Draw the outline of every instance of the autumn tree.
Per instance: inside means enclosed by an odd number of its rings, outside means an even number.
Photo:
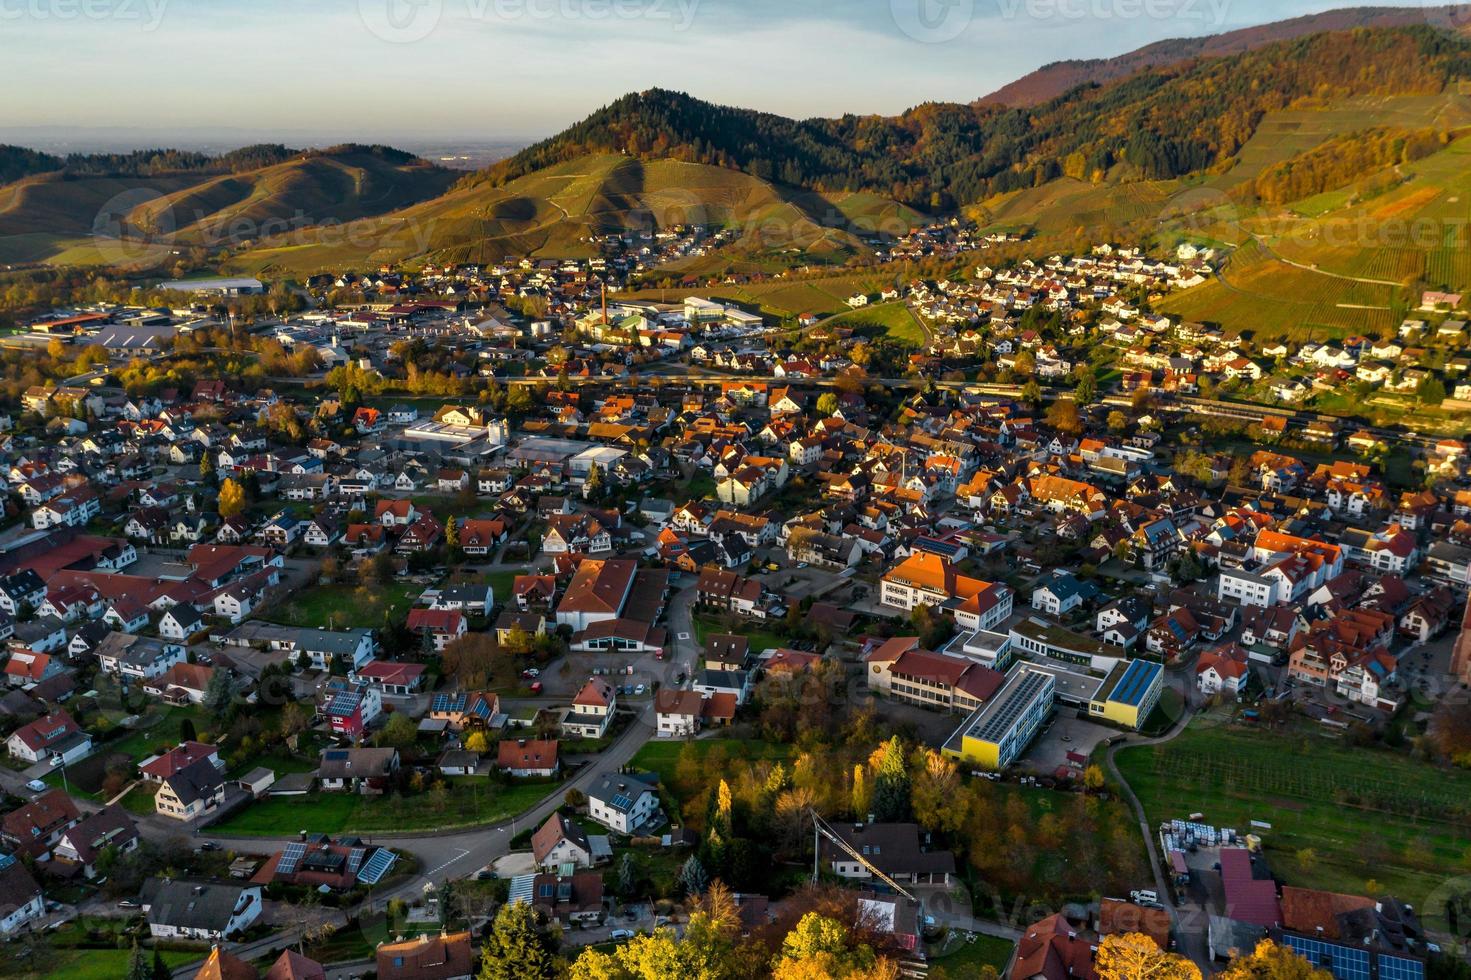
[[[1095,961],[1095,970],[1100,980],[1202,980],[1201,972],[1195,964],[1183,956],[1162,951],[1152,938],[1138,933],[1125,933],[1104,937],[1099,945]]]
[[[1332,974],[1327,970],[1316,967],[1288,947],[1263,938],[1251,954],[1240,954],[1232,960],[1225,970],[1216,975],[1220,980],[1330,980]]]
[[[216,503],[219,514],[225,518],[236,517],[242,514],[247,506],[246,494],[243,485],[231,478],[226,478],[220,486]]]
[[[861,980],[877,980],[898,977],[897,965],[891,961],[877,957],[871,947],[856,942],[851,930],[840,921],[814,911],[805,914],[798,924],[783,940],[781,952],[772,967],[773,980]]]
[[[1049,406],[1046,412],[1045,417],[1048,424],[1059,431],[1076,435],[1082,431],[1082,423],[1077,403],[1069,399],[1058,399]]]
[[[1443,698],[1435,710],[1429,730],[1430,742],[1440,754],[1457,765],[1466,768],[1471,768],[1471,707],[1464,698]]]

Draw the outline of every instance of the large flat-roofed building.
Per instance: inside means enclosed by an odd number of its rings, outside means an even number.
[[[1120,662],[1121,650],[1084,635],[1034,617],[1030,617],[1011,626],[1009,636],[1014,647],[1026,654],[1064,662],[1102,673],[1110,670]]]
[[[590,449],[597,448],[593,443],[567,439],[531,437],[520,441],[508,454],[508,461],[513,464],[523,464],[530,467],[546,465],[564,468],[573,458]]]
[[[1020,756],[1052,713],[1054,699],[1054,678],[1052,674],[1023,665],[1014,670],[998,693],[969,716],[942,747],[943,754],[969,764],[997,771],[1004,769]]]
[[[192,293],[198,295],[235,296],[260,294],[265,292],[265,288],[261,280],[245,277],[215,278],[188,280],[174,280],[161,283],[159,289]]]
[[[1133,660],[1114,667],[1089,705],[1089,716],[1136,730],[1140,729],[1159,702],[1163,688],[1164,670],[1162,664],[1143,660]]]

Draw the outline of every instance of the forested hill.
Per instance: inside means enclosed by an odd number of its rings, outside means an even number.
[[[1163,40],[1116,57],[1054,62],[1010,83],[980,100],[984,103],[1011,106],[1033,106],[1059,96],[1082,84],[1106,84],[1142,71],[1200,57],[1223,57],[1257,49],[1270,44],[1317,33],[1365,28],[1410,26],[1431,22],[1450,24],[1464,22],[1471,5],[1438,7],[1356,7],[1334,10],[1208,36]]]
[[[1471,78],[1471,47],[1465,40],[1423,25],[1314,34],[1223,58],[1198,60],[1144,72],[1111,84],[1084,86],[1038,106],[1017,109],[985,105],[925,104],[897,117],[864,116],[803,120],[713,104],[663,89],[628,95],[558,135],[466,179],[462,184],[501,183],[589,153],[620,152],[646,159],[670,158],[736,168],[761,178],[820,191],[869,190],[921,208],[940,210],[1071,174],[1080,177],[1109,173],[1124,177],[1169,178],[1207,169],[1229,159],[1250,136],[1264,114],[1292,104],[1355,96],[1434,93],[1458,78]]]
[[[281,164],[304,155],[341,156],[371,156],[393,165],[402,165],[417,159],[413,154],[381,145],[346,144],[313,151],[293,149],[280,144],[257,144],[218,155],[183,150],[158,148],[121,153],[71,154],[63,157],[11,145],[0,145],[0,184],[43,173],[61,172],[73,176],[104,177],[147,177],[179,173],[218,174],[239,174]]]

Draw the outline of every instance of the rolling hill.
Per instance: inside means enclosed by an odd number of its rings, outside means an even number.
[[[176,248],[201,247],[209,251],[237,246],[261,236],[306,227],[355,221],[436,197],[451,187],[459,175],[401,152],[380,147],[346,146],[324,151],[299,153],[284,162],[236,172],[224,160],[221,166],[152,173],[95,173],[69,168],[44,172],[0,186],[0,262],[52,261],[73,264],[112,264],[120,258],[147,263]]]
[[[1341,9],[1203,37],[1163,40],[1113,58],[1065,60],[1046,65],[978,100],[978,104],[1021,108],[1039,105],[1062,96],[1080,86],[1103,85],[1142,72],[1201,58],[1219,58],[1249,52],[1273,44],[1318,33],[1368,28],[1394,28],[1429,23],[1466,23],[1471,20],[1471,5],[1450,5],[1443,7],[1419,7],[1403,8],[1365,7]]]
[[[915,226],[924,216],[878,196],[862,194],[822,194],[786,188],[731,169],[665,159],[647,161],[616,154],[593,154],[571,159],[498,185],[485,181],[465,181],[445,195],[357,224],[352,242],[332,233],[271,238],[232,259],[231,269],[312,271],[352,263],[385,261],[494,262],[509,256],[577,257],[598,254],[591,236],[631,230],[652,231],[692,223],[738,231],[733,253],[758,266],[765,257],[797,248],[808,262],[838,261],[868,251],[860,235],[869,228],[890,226],[897,230]]]

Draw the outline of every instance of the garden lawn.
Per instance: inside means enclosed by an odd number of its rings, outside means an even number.
[[[361,628],[378,628],[383,625],[386,612],[390,618],[396,620],[404,617],[421,590],[413,585],[395,584],[373,587],[363,590],[348,584],[310,586],[274,607],[266,617],[269,621],[291,626],[338,629]]]
[[[0,972],[12,978],[64,978],[68,980],[115,980],[126,975],[131,956],[131,950],[103,949],[58,949],[44,955],[33,967],[16,954],[14,963],[8,963],[9,958],[0,958]],[[204,954],[198,952],[162,951],[162,959],[171,970],[200,959]],[[153,955],[152,950],[145,950],[146,960],[151,964]]]
[[[492,589],[494,601],[499,604],[505,604],[511,600],[516,578],[520,575],[529,573],[513,571],[497,571],[488,573],[485,577],[487,583]]]
[[[134,731],[119,739],[101,744],[89,755],[65,768],[65,786],[77,795],[95,799],[101,790],[108,760],[121,754],[135,764],[153,755],[158,747],[170,747],[178,744],[181,722],[187,718],[193,722],[199,735],[210,734],[213,718],[198,707],[174,706],[162,711],[154,722],[146,728]],[[63,786],[63,772],[56,768],[41,778],[48,786]]]
[[[696,615],[693,619],[696,643],[703,647],[709,635],[725,633],[747,637],[752,654],[758,654],[767,649],[785,647],[787,641],[782,637],[772,632],[754,628],[747,624],[739,622],[728,623]]]
[[[988,965],[992,967],[1000,974],[1006,967],[1015,944],[1010,940],[982,934],[974,934],[971,941],[962,943],[951,952],[935,956],[931,962],[942,967],[948,977],[960,980],[979,976],[981,968]]]
[[[763,759],[784,760],[791,758],[793,751],[791,746],[755,739],[701,739],[690,742],[679,740],[654,740],[644,745],[630,762],[633,767],[656,773],[666,788],[673,784],[678,760],[686,745],[693,746],[693,751],[701,758],[705,758],[719,745],[729,758],[750,761]]]
[[[1115,757],[1119,769],[1144,806],[1150,825],[1200,811],[1207,823],[1261,834],[1273,872],[1290,884],[1354,894],[1390,893],[1415,906],[1441,929],[1443,909],[1427,907],[1427,901],[1444,883],[1449,869],[1463,868],[1471,841],[1471,773],[1441,768],[1386,749],[1353,746],[1301,723],[1280,731],[1241,725],[1211,726],[1198,719],[1185,733],[1165,745],[1122,749]],[[1271,824],[1271,829],[1251,828],[1252,819]]]
[[[560,784],[543,782],[503,786],[479,776],[445,780],[449,792],[443,809],[436,809],[429,791],[404,797],[394,794],[378,797],[316,791],[303,797],[267,797],[211,828],[219,834],[253,836],[290,836],[301,830],[323,834],[414,832],[498,823],[520,814],[556,792]]]

